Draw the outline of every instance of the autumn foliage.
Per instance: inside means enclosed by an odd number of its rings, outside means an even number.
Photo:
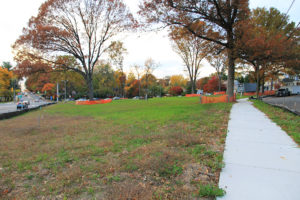
[[[12,97],[11,88],[11,81],[14,77],[14,76],[13,72],[8,70],[9,69],[3,68],[0,65],[0,97],[4,97],[5,99],[5,101],[7,101]]]
[[[179,86],[174,86],[170,88],[169,93],[174,96],[181,95],[183,93],[183,89]]]
[[[226,49],[228,60],[228,85],[227,92],[229,96],[233,96],[234,84],[235,60],[238,58],[235,52],[237,39],[236,34],[237,25],[248,17],[249,9],[248,0],[223,1],[193,1],[171,0],[143,0],[140,9],[139,14],[145,18],[146,22],[160,24],[174,28],[182,28],[199,38],[211,42],[222,49]]]
[[[55,85],[56,84],[48,83],[44,85],[42,89],[42,92],[45,92],[49,94],[53,94],[54,93],[53,89],[54,91]]]
[[[135,23],[133,17],[122,0],[103,0],[99,1],[91,0],[48,0],[42,4],[36,17],[32,17],[29,22],[27,27],[23,29],[23,33],[16,42],[14,46],[15,50],[20,52],[28,51],[28,54],[34,55],[42,61],[46,61],[49,63],[55,63],[57,57],[65,55],[74,57],[80,65],[73,66],[65,65],[66,69],[71,70],[83,76],[88,87],[88,94],[90,99],[94,98],[92,80],[95,65],[100,57],[109,47],[108,41],[112,40],[115,35],[123,31],[133,27]],[[21,64],[27,58],[26,56],[22,59],[18,59]],[[31,65],[25,64],[30,67]]]
[[[219,90],[219,81],[217,77],[215,76],[213,76],[204,86],[203,88],[204,92],[212,93]],[[222,88],[224,91],[225,87],[223,84],[221,88]]]

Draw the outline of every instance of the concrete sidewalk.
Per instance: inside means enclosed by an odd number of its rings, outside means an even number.
[[[236,200],[300,200],[300,149],[297,145],[281,128],[271,121],[268,117],[253,106],[245,98],[233,106],[230,117],[224,155],[224,160],[225,166],[222,170],[219,183],[219,187],[224,189],[227,194],[223,197],[217,199]]]

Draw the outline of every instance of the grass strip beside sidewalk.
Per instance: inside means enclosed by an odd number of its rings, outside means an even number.
[[[278,125],[291,136],[298,145],[300,145],[300,116],[298,116],[290,112],[283,109],[272,106],[265,103],[259,100],[252,100],[254,106],[263,112],[273,121]]]

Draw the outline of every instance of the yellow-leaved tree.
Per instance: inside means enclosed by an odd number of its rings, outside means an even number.
[[[4,68],[0,66],[0,100],[8,101],[12,99],[11,82],[11,81],[14,77],[14,75],[12,71],[10,71],[6,68]]]

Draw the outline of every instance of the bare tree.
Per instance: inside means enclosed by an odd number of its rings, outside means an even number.
[[[124,59],[124,54],[127,54],[127,50],[124,46],[122,42],[118,41],[113,41],[110,46],[109,50],[109,56],[113,63],[119,70],[121,74],[120,80],[121,84],[121,92],[123,97],[125,96],[125,92],[124,88],[125,88],[126,75],[124,72],[124,67],[123,63]]]
[[[131,14],[126,7],[122,0],[71,0],[47,0],[40,8],[37,16],[30,19],[28,27],[24,29],[23,33],[15,43],[14,48],[24,47],[37,50],[43,53],[41,59],[53,62],[53,57],[61,55],[72,55],[77,59],[81,66],[76,68],[65,66],[66,68],[74,71],[82,75],[85,79],[88,86],[88,95],[91,100],[93,97],[93,87],[92,83],[94,67],[99,58],[108,49],[107,41],[117,34],[129,28],[134,24],[134,20]]]
[[[140,94],[141,88],[141,82],[140,77],[141,79],[141,72],[142,74],[141,69],[143,68],[139,65],[135,64],[134,66],[133,64],[133,67],[138,79],[139,89],[139,93],[138,93],[140,98],[141,94],[141,92]]]
[[[173,42],[173,48],[178,55],[180,56],[186,67],[188,72],[192,90],[192,94],[196,93],[195,92],[196,85],[196,81],[200,71],[202,61],[209,53],[211,51],[212,45],[211,43],[196,36],[186,31],[185,29],[181,28],[174,28],[170,34],[170,36]]]
[[[146,84],[145,83],[146,87],[146,90],[145,88],[146,92],[146,100],[148,100],[148,92],[149,92],[148,90],[149,78],[152,74],[155,69],[158,68],[158,64],[156,63],[155,62],[152,58],[148,58],[145,62],[144,67],[145,80]]]
[[[209,57],[208,58],[209,63],[215,68],[218,78],[219,86],[219,91],[221,91],[221,84],[222,86],[221,80],[226,68],[227,64],[227,59],[226,55],[222,54],[214,55],[213,55]]]

